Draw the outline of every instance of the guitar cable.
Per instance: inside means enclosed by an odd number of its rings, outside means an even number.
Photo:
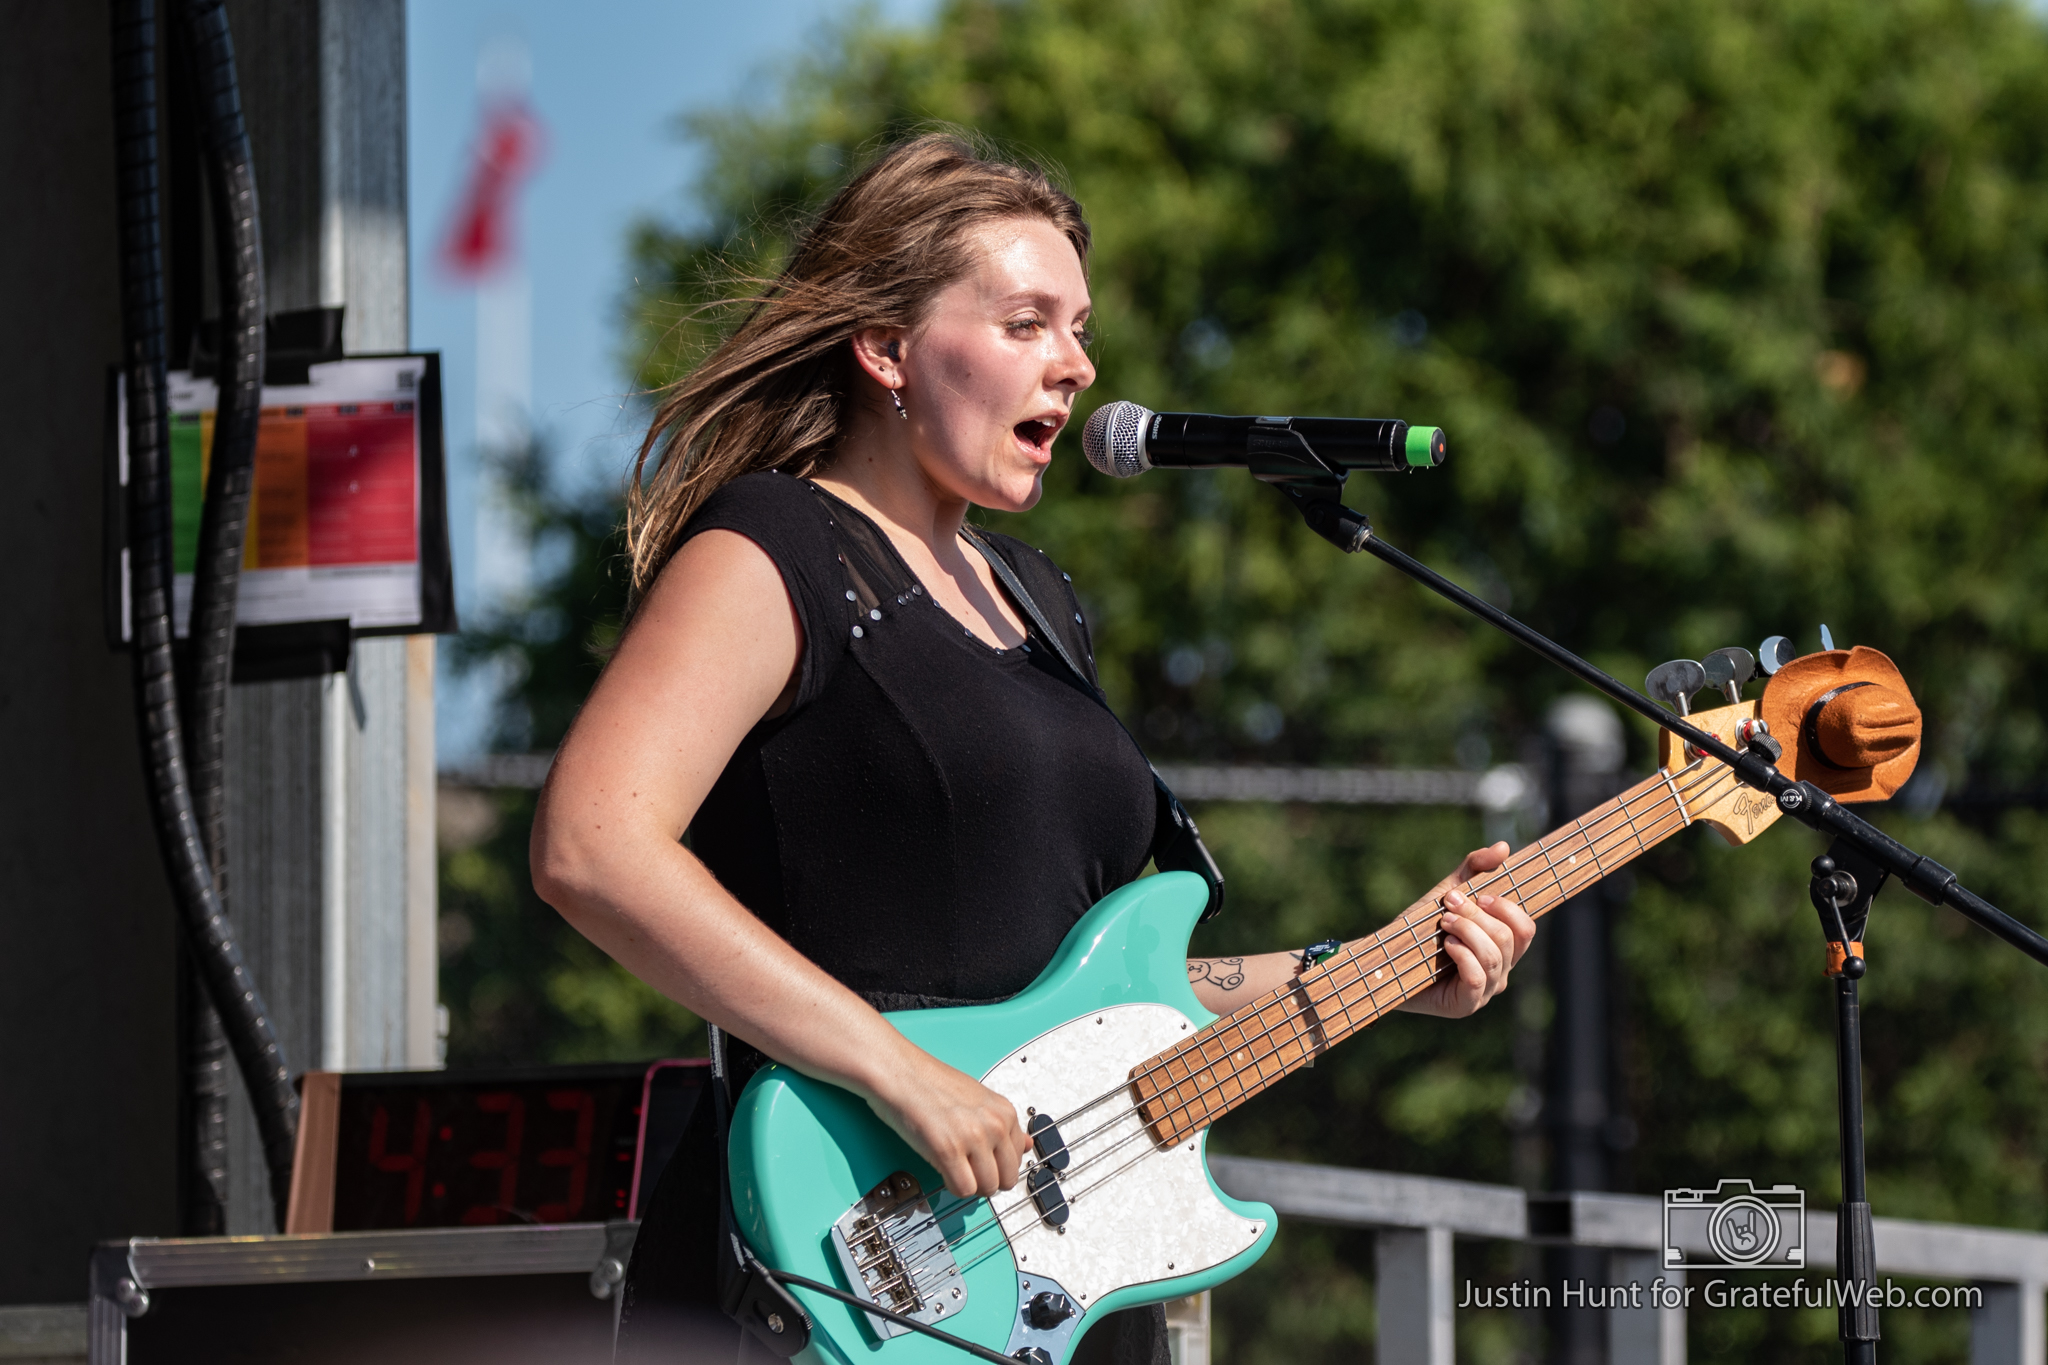
[[[907,1316],[882,1307],[857,1296],[811,1279],[763,1265],[763,1269],[777,1281],[825,1295],[900,1326],[932,1337],[977,1358],[999,1365],[1016,1365],[1017,1357],[1006,1356],[995,1351]]]

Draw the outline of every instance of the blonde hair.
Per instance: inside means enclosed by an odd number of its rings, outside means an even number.
[[[937,293],[973,268],[972,230],[996,220],[1022,217],[1044,219],[1065,234],[1087,269],[1091,234],[1078,203],[1037,166],[999,159],[958,133],[940,131],[889,146],[835,196],[806,231],[782,273],[748,300],[739,326],[704,362],[665,390],[636,460],[626,502],[632,600],[637,601],[672,555],[686,522],[719,487],[746,473],[778,468],[800,478],[814,472],[833,452],[848,424],[855,378],[850,338],[867,328],[917,328]]]

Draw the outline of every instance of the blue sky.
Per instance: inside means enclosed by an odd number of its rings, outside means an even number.
[[[438,278],[433,251],[460,190],[476,125],[476,71],[481,46],[502,34],[523,40],[531,59],[530,100],[547,132],[547,157],[525,190],[520,233],[532,286],[533,420],[554,451],[564,480],[619,479],[630,458],[634,434],[618,359],[620,299],[628,283],[625,233],[643,215],[682,220],[699,159],[675,134],[675,117],[685,111],[762,99],[772,92],[774,72],[819,39],[822,29],[859,12],[852,0],[749,0],[745,5],[682,0],[586,0],[574,5],[527,0],[416,0],[408,6],[408,63],[412,345],[443,353],[450,474],[450,511],[459,607],[473,613],[479,602],[476,571],[475,296]],[[483,698],[443,674],[439,748],[444,759],[476,751],[482,741]],[[874,10],[888,23],[913,23],[930,16],[934,0],[883,0]]]

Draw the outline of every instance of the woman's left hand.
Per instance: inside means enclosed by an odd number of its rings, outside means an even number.
[[[1527,950],[1535,934],[1534,919],[1509,898],[1490,894],[1467,895],[1454,889],[1500,866],[1510,854],[1504,841],[1468,854],[1459,868],[1434,887],[1429,898],[1440,900],[1445,912],[1440,918],[1445,948],[1454,970],[1400,1007],[1408,1011],[1450,1018],[1468,1017],[1505,988],[1511,970]]]

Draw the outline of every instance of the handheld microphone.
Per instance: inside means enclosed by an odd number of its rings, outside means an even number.
[[[1341,479],[1352,470],[1389,473],[1436,467],[1446,458],[1446,441],[1442,428],[1417,426],[1398,420],[1155,413],[1130,401],[1115,401],[1098,408],[1084,427],[1083,444],[1088,461],[1099,471],[1112,477],[1127,478],[1154,468],[1247,468],[1264,481],[1288,483],[1309,479]]]

